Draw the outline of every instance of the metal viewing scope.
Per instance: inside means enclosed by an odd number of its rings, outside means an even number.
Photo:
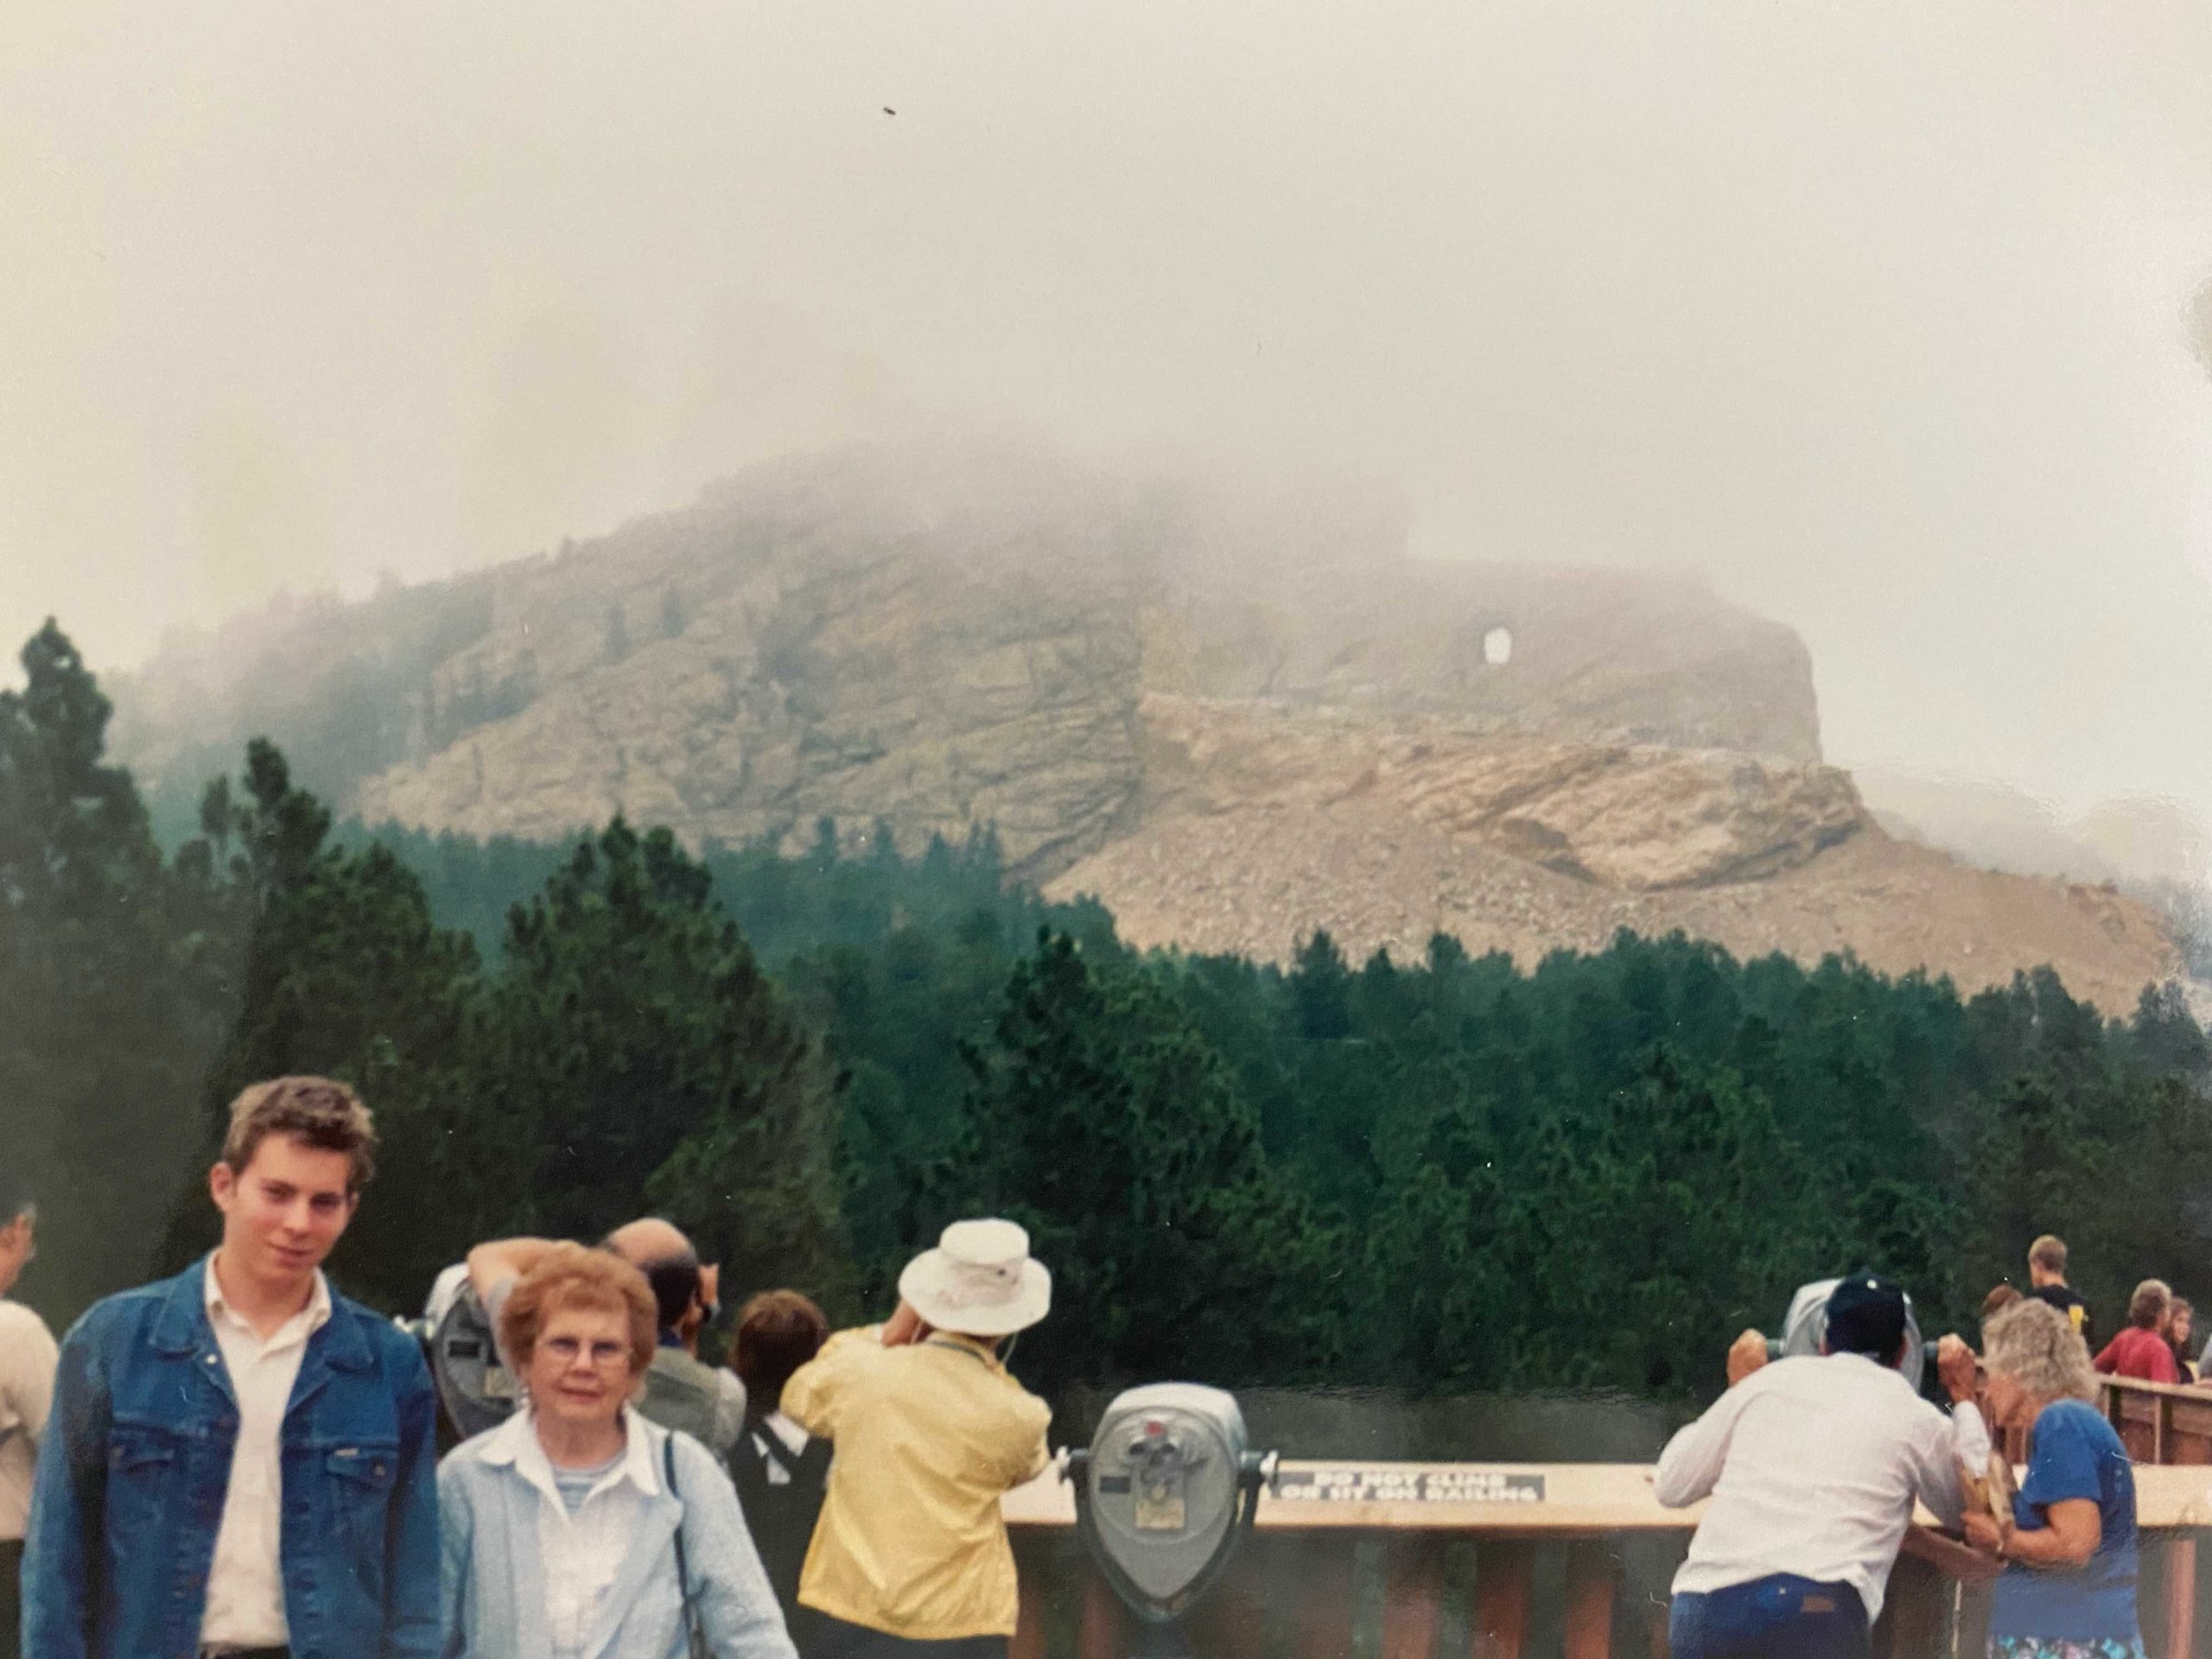
[[[440,1273],[419,1319],[400,1322],[422,1342],[436,1393],[454,1443],[469,1439],[504,1421],[517,1408],[521,1395],[517,1380],[502,1362],[490,1319],[468,1281],[465,1268],[457,1264]]]
[[[1780,1339],[1768,1339],[1769,1359],[1821,1353],[1827,1333],[1827,1309],[1829,1297],[1842,1280],[1839,1277],[1810,1282],[1800,1287],[1790,1300]],[[1916,1393],[1922,1388],[1925,1365],[1925,1346],[1910,1296],[1905,1295],[1905,1355],[1899,1371]]]
[[[1278,1457],[1251,1450],[1240,1408],[1231,1395],[1195,1384],[1165,1383],[1125,1390],[1107,1407],[1089,1448],[1067,1452],[1063,1474],[1074,1484],[1078,1533],[1103,1576],[1137,1618],[1132,1646],[1145,1659],[1173,1659],[1191,1652],[1182,1618],[1222,1572],[1255,1516],[1260,1491],[1274,1484]]]

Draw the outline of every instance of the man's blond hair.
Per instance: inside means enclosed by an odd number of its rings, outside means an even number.
[[[2068,1247],[2063,1240],[2054,1235],[2046,1234],[2037,1238],[2030,1247],[2028,1257],[2030,1263],[2062,1276],[2066,1273],[2069,1255]]]
[[[250,1084],[233,1101],[221,1160],[237,1174],[243,1174],[263,1141],[273,1135],[294,1136],[316,1149],[342,1152],[349,1156],[348,1191],[356,1193],[373,1178],[377,1139],[371,1112],[351,1087],[327,1077],[292,1075]]]

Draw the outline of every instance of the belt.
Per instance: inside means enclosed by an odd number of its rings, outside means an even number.
[[[202,1646],[199,1650],[200,1659],[290,1659],[289,1649],[284,1647],[248,1648]]]

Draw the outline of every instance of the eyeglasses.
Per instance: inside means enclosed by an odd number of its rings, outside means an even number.
[[[596,1368],[610,1368],[617,1364],[626,1365],[629,1357],[628,1344],[609,1339],[594,1341],[589,1344],[588,1356],[585,1345],[580,1339],[568,1337],[547,1338],[538,1344],[547,1355],[564,1365],[574,1364],[579,1358],[585,1357]]]

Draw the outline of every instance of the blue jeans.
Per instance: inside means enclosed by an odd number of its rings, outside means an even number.
[[[1859,1594],[1850,1585],[1819,1583],[1791,1574],[1777,1574],[1708,1593],[1677,1592],[1672,1599],[1669,1624],[1671,1659],[1867,1659],[1871,1650],[1868,1622]]]

